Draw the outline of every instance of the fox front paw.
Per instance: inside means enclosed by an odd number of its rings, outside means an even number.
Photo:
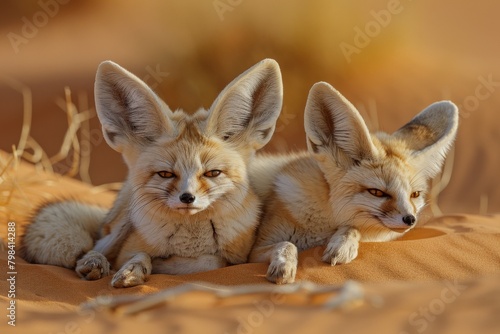
[[[266,276],[268,280],[277,284],[284,284],[293,283],[295,280],[298,262],[298,251],[296,246],[290,242],[282,242],[275,245],[271,255],[270,264]]]
[[[148,270],[140,263],[131,263],[123,266],[112,278],[111,285],[116,288],[120,288],[131,287],[139,285],[144,284],[145,281],[148,274]]]
[[[77,261],[75,270],[79,276],[87,280],[96,280],[106,276],[110,274],[111,267],[109,262],[104,255],[96,251],[88,251],[81,259]]]
[[[358,238],[347,235],[340,235],[332,237],[324,252],[322,259],[325,262],[329,263],[333,266],[337,264],[345,264],[350,262],[356,258],[358,254],[358,249],[359,245]]]
[[[269,265],[266,277],[268,280],[277,284],[285,284],[294,283],[297,269],[297,261],[293,261],[282,259],[275,259]]]

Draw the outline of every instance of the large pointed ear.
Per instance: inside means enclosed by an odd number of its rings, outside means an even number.
[[[257,150],[267,144],[274,132],[275,126],[281,110],[283,92],[281,74],[278,63],[271,59],[265,59],[249,69],[232,81],[219,95],[210,108],[205,130],[208,135],[215,135],[225,141],[232,142],[239,146],[243,145],[252,149]]]
[[[432,104],[417,115],[408,123],[394,133],[393,136],[406,142],[408,148],[413,151],[412,158],[412,163],[428,177],[432,178],[439,172],[449,149],[453,143],[457,133],[459,116],[457,106],[449,101],[440,101]]]
[[[164,102],[141,80],[134,75],[118,65],[110,61],[104,61],[98,67],[95,84],[95,97],[97,114],[102,125],[104,136],[107,142],[114,150],[121,152],[128,146],[148,144],[155,141],[165,131],[173,132],[173,127],[168,117],[170,111]]]
[[[362,160],[371,159],[375,156],[377,151],[373,143],[368,129],[364,121],[359,113],[351,103],[329,84],[325,82],[320,82],[313,85],[309,93],[304,116],[304,121],[307,140],[307,144],[309,151],[318,157],[333,156],[337,164],[346,168]]]

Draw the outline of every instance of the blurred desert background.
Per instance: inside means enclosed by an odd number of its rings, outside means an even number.
[[[432,102],[448,98],[460,106],[461,123],[454,153],[447,166],[451,180],[439,197],[439,207],[445,213],[492,213],[500,211],[500,113],[500,42],[497,35],[500,31],[500,3],[496,1],[467,2],[418,0],[336,1],[190,0],[186,1],[74,0],[5,0],[0,3],[0,150],[9,151],[20,141],[23,121],[23,108],[32,106],[31,135],[50,157],[58,152],[67,129],[67,117],[64,111],[65,87],[70,87],[73,102],[80,111],[93,110],[93,77],[99,62],[108,59],[113,60],[145,80],[173,110],[179,108],[192,112],[201,107],[209,107],[219,92],[236,76],[263,58],[275,58],[281,66],[284,85],[284,107],[273,139],[265,151],[304,150],[303,112],[309,88],[317,81],[326,81],[333,85],[359,109],[372,129],[392,132]],[[94,117],[90,122],[90,181],[95,185],[122,181],[127,173],[118,153],[112,151],[102,139],[98,120]],[[62,160],[56,170],[66,173],[72,162]],[[19,87],[29,88],[32,97],[24,101]]]

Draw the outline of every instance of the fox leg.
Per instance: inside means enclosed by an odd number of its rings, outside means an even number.
[[[250,262],[266,262],[270,263],[266,276],[268,280],[277,284],[294,283],[296,274],[298,261],[298,251],[296,246],[292,242],[284,241],[278,243],[266,246],[259,246],[254,248],[250,256]]]
[[[110,274],[111,270],[110,260],[111,261],[117,256],[115,255],[121,246],[126,235],[121,235],[124,233],[111,233],[98,240],[93,250],[90,251],[84,255],[81,259],[77,261],[75,269],[76,272],[79,276],[88,280],[97,280]],[[121,228],[117,227],[114,232],[118,231],[121,232]],[[108,254],[113,256],[107,256]]]
[[[76,263],[75,271],[79,276],[88,280],[96,280],[108,275],[111,273],[111,267],[110,262],[113,262],[116,258],[131,229],[130,224],[126,219],[119,217],[117,221],[113,222],[114,226],[110,233],[99,239],[97,241],[93,249],[86,254],[79,260]]]
[[[198,257],[190,257],[172,256],[168,258],[153,258],[152,263],[153,268],[151,273],[155,274],[162,274],[179,275],[195,273],[218,269],[227,266],[227,261],[219,256],[208,254],[204,254]]]
[[[359,242],[361,235],[359,231],[355,228],[350,226],[342,226],[332,236],[323,254],[322,260],[327,263],[331,263],[332,266],[338,263],[349,263],[357,257],[358,253]]]
[[[151,258],[148,254],[143,252],[139,252],[134,255],[131,259],[127,261],[113,277],[111,283],[112,286],[116,288],[130,287],[142,284],[144,283],[146,279],[151,273],[152,269]]]

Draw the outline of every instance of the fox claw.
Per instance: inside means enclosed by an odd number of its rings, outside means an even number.
[[[110,274],[111,268],[110,264],[104,255],[98,252],[94,251],[90,251],[86,254],[79,260],[77,262],[75,270],[78,275],[83,278],[87,280],[96,280],[106,276]]]

